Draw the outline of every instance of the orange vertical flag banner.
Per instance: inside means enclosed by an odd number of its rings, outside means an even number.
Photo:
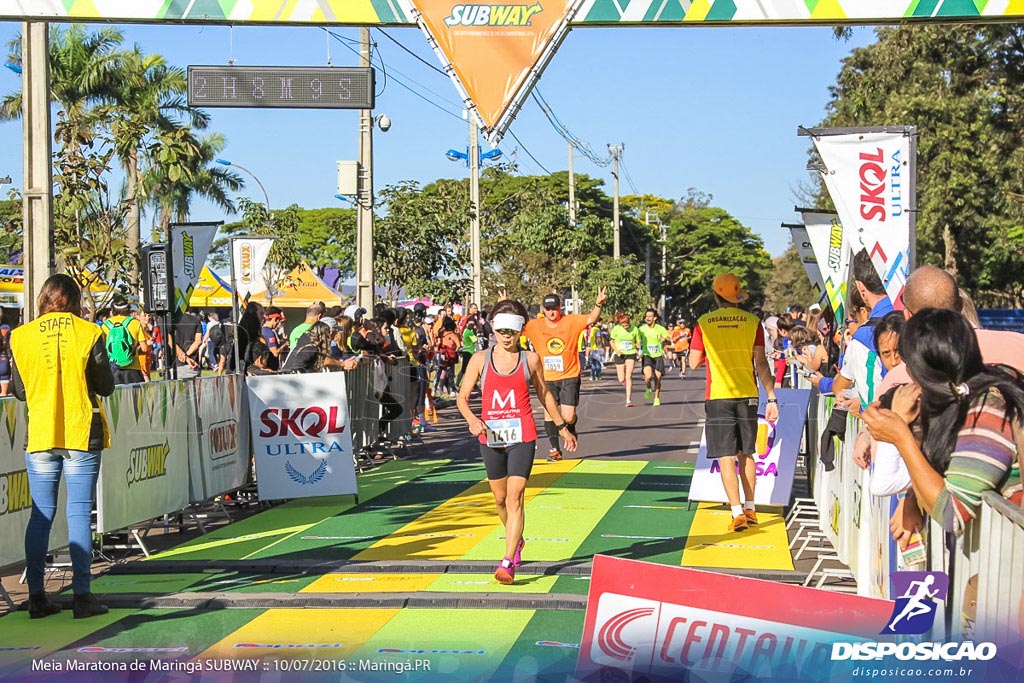
[[[553,41],[560,36],[580,4],[579,0],[547,0],[515,4],[463,4],[447,0],[412,0],[420,15],[421,25],[450,65],[457,83],[474,105],[485,130],[493,133],[509,106],[528,95],[527,84],[531,71],[542,58]]]

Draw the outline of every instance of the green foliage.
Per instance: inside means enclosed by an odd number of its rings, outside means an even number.
[[[56,128],[55,140],[59,143],[55,161],[55,190],[53,216],[55,254],[64,271],[76,279],[82,288],[86,307],[93,311],[108,305],[117,291],[129,295],[133,290],[133,272],[139,255],[128,246],[125,219],[127,207],[125,202],[111,200],[105,179],[114,153],[112,142],[109,137],[84,131],[60,115]]]
[[[602,320],[610,324],[616,311],[626,311],[635,319],[639,319],[643,311],[652,303],[647,289],[643,283],[644,267],[636,263],[632,257],[626,257],[617,261],[609,255],[598,259],[593,259],[586,264],[587,278],[581,283],[579,294],[583,301],[582,312],[588,312],[596,300],[597,290],[605,286],[608,299],[602,310]]]
[[[668,268],[666,293],[672,299],[671,317],[681,316],[691,318],[713,309],[715,305],[711,287],[715,276],[724,272],[732,272],[740,278],[751,297],[750,306],[757,307],[763,303],[766,279],[772,267],[770,256],[764,248],[762,239],[720,207],[702,207],[700,202],[678,203],[669,217],[667,236]]]
[[[22,204],[19,196],[12,192],[12,198],[8,200],[0,200],[0,262],[7,264],[20,263],[23,246],[22,211]]]
[[[839,74],[823,126],[917,125],[918,129],[917,186],[917,262],[939,265],[957,275],[961,284],[983,305],[1001,304],[1024,305],[1024,281],[1018,276],[1024,266],[1024,245],[1013,237],[1024,221],[1024,204],[1019,193],[1024,174],[1024,138],[1020,134],[1020,112],[1024,110],[1024,26],[1007,24],[963,26],[912,25],[877,29],[877,43],[852,51]]]
[[[376,283],[388,289],[388,299],[397,298],[399,289],[404,288],[407,296],[428,296],[439,299],[458,298],[469,289],[469,238],[470,210],[467,184],[461,181],[439,180],[422,188],[415,181],[405,181],[385,187],[379,194],[380,205],[387,214],[374,220],[374,271]]]
[[[805,308],[818,299],[812,287],[796,247],[791,245],[783,254],[772,261],[773,269],[766,283],[764,294],[763,310],[777,313],[784,312],[790,304],[802,304]]]

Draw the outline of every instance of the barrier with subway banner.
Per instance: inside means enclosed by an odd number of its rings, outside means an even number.
[[[24,560],[24,546],[25,532],[31,512],[32,504],[25,460],[25,449],[27,430],[27,405],[13,398],[0,399],[0,417],[3,421],[0,439],[0,568]],[[60,514],[55,515],[50,537],[50,550],[68,546],[67,519],[63,513],[66,503],[66,484],[61,480],[57,509]]]
[[[97,532],[104,533],[125,528],[133,524],[184,508],[189,504],[189,436],[190,394],[184,381],[174,380],[122,386],[101,402],[111,428],[112,447],[103,451],[96,497],[98,513]]]
[[[357,493],[345,372],[252,377],[247,380],[253,443],[259,495],[263,500],[322,496]]]
[[[758,410],[760,438],[755,456],[756,474],[755,503],[782,506],[788,505],[790,501],[798,454],[807,414],[810,391],[802,389],[780,389],[775,391],[779,402],[779,420],[774,425],[764,420],[765,394],[761,396]],[[728,502],[721,479],[719,461],[707,457],[706,437],[703,432],[688,498],[693,501]]]

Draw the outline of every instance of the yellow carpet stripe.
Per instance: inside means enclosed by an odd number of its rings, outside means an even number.
[[[395,609],[311,609],[270,609],[202,652],[198,659],[225,659],[267,657],[295,659],[342,659],[350,656],[362,646],[401,610]],[[285,647],[237,647],[241,645],[256,645],[281,646]],[[307,645],[311,647],[286,647],[290,645]]]
[[[397,531],[356,555],[353,559],[357,561],[409,559],[459,559],[501,525],[495,509],[488,482],[485,480],[471,486],[460,494],[427,512]],[[565,460],[557,463],[537,462],[525,494],[527,502],[576,466],[579,461]]]
[[[301,593],[361,593],[384,592],[415,592],[427,590],[441,575],[437,574],[413,574],[409,573],[389,574],[349,573],[345,574],[331,573],[323,576],[299,591]]]
[[[759,524],[741,532],[727,531],[733,515],[728,505],[701,502],[698,507],[688,534],[681,562],[681,566],[778,570],[793,570],[794,566],[788,544],[788,536],[781,507],[758,506],[757,513]]]

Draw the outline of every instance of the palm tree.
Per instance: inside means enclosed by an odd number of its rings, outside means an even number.
[[[160,216],[159,228],[161,239],[166,238],[171,220],[183,221],[188,219],[192,200],[198,196],[211,201],[226,212],[232,214],[236,212],[236,206],[229,196],[229,192],[236,192],[244,187],[244,179],[235,172],[214,162],[226,145],[222,134],[215,133],[196,140],[188,134],[189,140],[160,140],[152,148],[149,168],[143,174],[142,181],[147,204],[158,211]],[[185,154],[178,154],[176,150],[184,150]]]
[[[123,41],[123,33],[109,26],[88,34],[82,25],[75,24],[66,29],[51,24],[49,50],[51,99],[64,113],[67,120],[84,129],[92,126],[97,120],[95,105],[110,101],[122,70],[124,54],[118,49]],[[20,90],[0,98],[0,121],[16,120],[21,117],[22,94]],[[20,65],[22,41],[20,35],[8,41],[8,62]]]
[[[128,205],[128,247],[137,254],[140,243],[140,211],[138,196],[141,186],[140,155],[153,137],[168,136],[184,139],[186,129],[204,129],[209,121],[208,115],[200,110],[189,107],[186,100],[187,80],[183,69],[167,65],[160,55],[144,55],[136,45],[134,50],[125,54],[119,84],[109,110],[117,154],[126,172],[126,201]]]

